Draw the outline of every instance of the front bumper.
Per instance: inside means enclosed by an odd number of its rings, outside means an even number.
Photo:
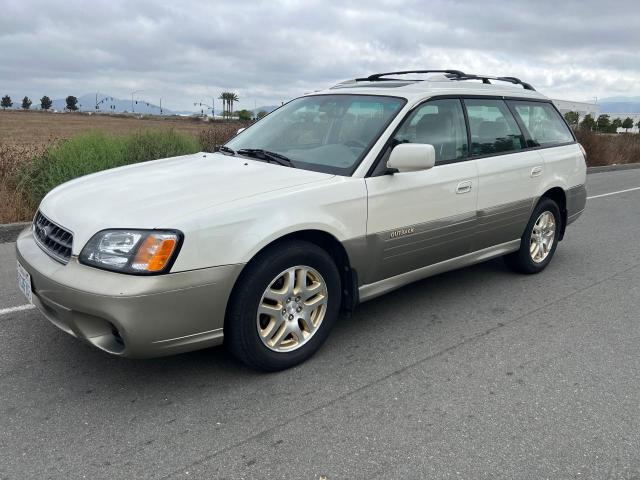
[[[16,244],[17,258],[31,276],[34,304],[49,321],[66,332],[114,355],[139,358],[163,356],[222,344],[225,312],[228,298],[243,265],[236,264],[154,276],[134,276],[105,271],[82,265],[73,256],[67,265],[60,264],[43,252],[34,241],[32,233],[29,228],[20,234]]]

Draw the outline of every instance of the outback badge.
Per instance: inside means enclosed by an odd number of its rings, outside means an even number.
[[[390,233],[390,239],[392,239],[411,234],[415,232],[415,227],[405,227],[407,228],[403,228],[395,230]]]

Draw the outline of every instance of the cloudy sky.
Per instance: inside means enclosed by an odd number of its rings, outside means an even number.
[[[108,0],[0,0],[0,94],[37,99],[46,94],[54,98],[100,91],[127,99],[132,90],[142,90],[141,97],[152,102],[163,96],[163,104],[172,109],[193,109],[193,101],[205,101],[227,89],[239,93],[241,108],[275,104],[345,79],[381,71],[415,68],[453,68],[474,73],[517,76],[532,83],[538,90],[554,98],[580,100],[616,96],[640,96],[640,2],[573,1],[569,0],[506,1],[320,0],[249,1],[235,0]]]

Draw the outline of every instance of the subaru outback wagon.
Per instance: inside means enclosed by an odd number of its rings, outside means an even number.
[[[225,343],[233,354],[252,367],[268,370],[284,369],[305,360],[323,344],[341,311],[352,311],[356,305],[414,281],[499,256],[520,273],[538,273],[548,265],[567,228],[582,212],[586,204],[584,151],[551,101],[517,78],[472,75],[455,70],[420,70],[377,74],[341,83],[331,88],[294,99],[238,134],[214,153],[202,153],[126,166],[82,177],[53,189],[42,201],[32,225],[17,240],[18,278],[21,290],[53,324],[68,333],[116,356],[141,357],[168,355]]]

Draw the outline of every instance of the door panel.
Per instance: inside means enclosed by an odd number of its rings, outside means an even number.
[[[477,160],[437,165],[431,170],[390,174],[366,179],[368,194],[367,248],[369,262],[363,272],[359,272],[362,283],[369,283],[465,254],[472,250],[474,230],[476,222],[476,206],[478,193]]]
[[[526,225],[544,174],[544,161],[538,151],[523,150],[526,146],[525,133],[507,105],[503,100],[486,98],[464,99],[464,104],[467,111],[473,154],[484,156],[478,160],[478,226],[473,250],[478,250],[517,239],[521,236]]]
[[[484,158],[478,160],[478,190],[478,228],[475,249],[477,250],[519,238],[523,233],[534,205],[539,190],[544,166],[544,162],[538,150],[532,151],[521,151],[510,154]]]

